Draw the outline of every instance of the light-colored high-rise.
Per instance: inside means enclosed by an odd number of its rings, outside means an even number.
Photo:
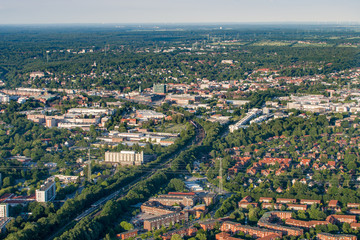
[[[46,183],[39,188],[41,189],[36,190],[36,201],[39,202],[45,202],[50,201],[54,199],[56,195],[56,189],[55,182],[53,181],[47,181]]]
[[[9,208],[8,204],[4,203],[1,203],[0,206],[0,217],[5,218],[5,217],[9,217]]]
[[[139,153],[138,153],[134,151],[123,151],[119,152],[106,152],[105,155],[105,162],[116,163],[118,163],[122,165],[142,165],[144,162],[144,156],[143,151]]]

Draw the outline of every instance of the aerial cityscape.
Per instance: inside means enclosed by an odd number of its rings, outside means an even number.
[[[222,3],[214,1],[172,2],[163,0],[130,2],[109,0],[103,2],[76,0],[71,7],[70,2],[28,1],[18,0],[0,4],[0,240],[99,240],[132,239],[171,240],[268,240],[283,239],[356,240],[360,235],[360,14],[360,2],[348,0],[341,4],[335,0],[290,3],[284,0],[229,1]]]

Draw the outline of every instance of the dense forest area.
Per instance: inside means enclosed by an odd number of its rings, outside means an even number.
[[[0,79],[9,87],[30,86],[54,88],[60,87],[89,89],[96,88],[123,90],[128,87],[133,90],[138,88],[140,82],[144,89],[157,82],[195,82],[199,77],[217,81],[247,79],[255,69],[268,68],[279,71],[281,76],[299,76],[329,73],[360,66],[359,33],[351,29],[329,28],[322,30],[297,26],[279,27],[270,27],[261,30],[253,26],[244,27],[237,29],[188,29],[182,30],[172,29],[161,31],[150,29],[141,30],[134,28],[89,27],[79,29],[75,27],[53,28],[40,27],[34,29],[1,27],[0,41]],[[44,78],[30,79],[28,74],[34,71],[42,71],[46,73]],[[230,59],[235,62],[230,65],[220,63],[225,59]]]

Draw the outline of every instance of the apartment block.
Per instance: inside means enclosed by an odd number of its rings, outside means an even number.
[[[9,208],[8,204],[4,203],[1,203],[0,206],[0,217],[2,218],[9,217]]]
[[[188,215],[185,211],[185,213],[175,212],[177,213],[172,213],[148,219],[144,221],[144,229],[150,231],[151,231],[154,229],[159,229],[163,226],[167,227],[168,226],[171,224],[169,223],[173,224],[178,223],[183,221],[187,222],[188,220]]]
[[[293,219],[286,219],[285,224],[297,227],[312,228],[316,227],[318,225],[326,225],[330,223],[327,221],[305,221]]]
[[[301,199],[300,202],[300,204],[312,205],[313,204],[321,204],[321,201],[319,200],[315,200]]]
[[[224,232],[236,233],[240,231],[250,235],[253,237],[257,238],[269,236],[274,234],[278,234],[281,236],[282,236],[281,232],[276,231],[263,228],[256,227],[252,227],[247,225],[244,225],[237,223],[229,221],[227,221],[223,223],[221,227],[221,231]]]
[[[241,239],[232,237],[229,233],[223,232],[216,234],[215,237],[216,240],[243,240]]]
[[[306,211],[307,209],[307,205],[299,204],[287,204],[287,208],[290,210],[294,210],[297,211],[301,210]]]
[[[130,238],[136,237],[138,234],[138,230],[136,229],[132,230],[130,230],[126,232],[118,234],[117,233],[117,237],[123,240]]]
[[[273,200],[273,198],[269,197],[260,197],[259,200],[259,202],[268,203],[272,202]]]
[[[53,181],[47,181],[46,183],[39,188],[41,189],[36,190],[36,201],[39,202],[46,202],[50,201],[54,199],[56,195],[56,189],[55,182]]]
[[[276,203],[289,204],[294,204],[298,201],[295,199],[291,199],[281,198],[277,198],[276,201]]]
[[[283,205],[284,204],[269,203],[264,202],[263,204],[262,202],[262,208],[265,209],[269,209],[280,210]]]
[[[205,230],[203,231],[211,230],[215,228],[216,224],[220,223],[219,222],[218,220],[208,220],[210,221],[206,221],[199,224],[202,228],[203,229]]]
[[[195,236],[196,232],[198,231],[197,228],[193,227],[189,227],[187,228],[182,228],[168,232],[162,235],[162,239],[165,240],[171,240],[172,236],[176,234],[180,235],[182,237],[187,236],[192,237],[190,236]]]
[[[347,206],[349,208],[359,208],[360,207],[360,203],[348,203]]]
[[[155,198],[155,197],[150,198],[149,201],[157,202],[165,206],[181,205],[182,206],[195,206],[193,205],[197,202],[197,198],[193,192],[187,193],[178,193],[170,192],[167,194],[157,195],[159,196]]]
[[[295,236],[299,236],[303,234],[303,229],[298,228],[294,227],[290,227],[278,224],[276,218],[285,219],[290,219],[291,217],[292,212],[284,211],[277,211],[273,212],[268,212],[263,215],[258,222],[258,226],[273,230],[282,232],[285,235]]]
[[[167,214],[174,213],[176,210],[174,208],[166,206],[164,206],[161,204],[155,201],[148,201],[141,205],[141,212],[157,215]]]
[[[120,152],[105,152],[105,162],[116,163],[117,163],[121,165],[142,165],[144,162],[144,156],[143,151],[139,153],[140,152],[130,151],[122,151]]]
[[[315,237],[320,240],[357,240],[357,237],[353,235],[341,234],[334,234],[324,233],[320,233]]]
[[[355,223],[357,222],[356,217],[357,216],[351,215],[331,215],[327,217],[326,220],[327,221],[333,224],[342,223]]]

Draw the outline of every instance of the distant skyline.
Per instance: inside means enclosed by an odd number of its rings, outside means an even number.
[[[34,24],[89,23],[190,23],[238,23],[289,22],[305,22],[360,23],[360,0],[247,0],[143,0],[135,0],[129,1],[115,0],[3,0],[0,3],[0,24]]]

